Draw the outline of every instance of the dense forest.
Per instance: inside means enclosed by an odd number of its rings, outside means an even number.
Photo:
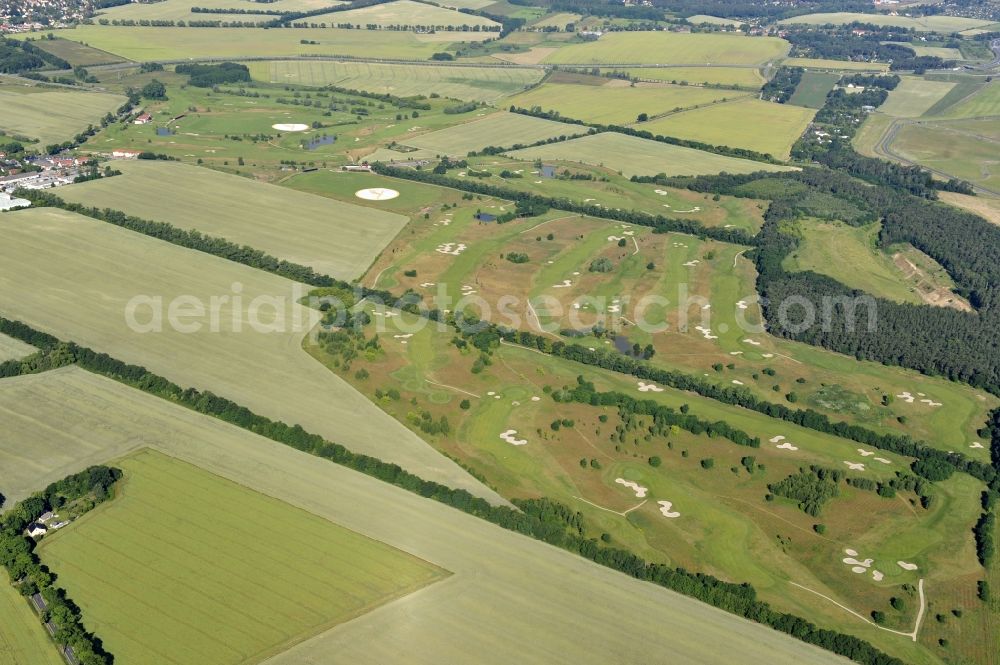
[[[68,70],[72,67],[68,62],[39,48],[30,41],[22,41],[8,40],[0,35],[0,73],[9,74],[20,74],[46,68]]]
[[[883,27],[871,24],[853,23],[845,26],[794,27],[785,33],[784,38],[792,44],[791,55],[796,56],[842,60],[889,62],[892,70],[914,70],[920,73],[928,69],[952,67],[954,62],[931,56],[917,56],[915,51],[908,46],[888,42],[910,42],[916,34],[911,30],[894,27]]]
[[[230,83],[250,82],[251,78],[247,65],[230,62],[225,62],[218,64],[181,64],[176,66],[175,71],[180,74],[185,74],[189,76],[189,83],[194,86],[208,88],[221,84]]]

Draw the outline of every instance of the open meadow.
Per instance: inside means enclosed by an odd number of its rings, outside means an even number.
[[[461,100],[485,102],[495,101],[501,97],[519,92],[539,81],[544,73],[540,70],[524,68],[472,67],[457,67],[426,65],[386,64],[354,62],[298,61],[249,62],[249,67],[254,79],[279,84],[296,84],[319,87],[333,85],[349,89],[406,97],[436,93],[442,96]]]
[[[59,193],[65,200],[99,208],[113,201],[114,208],[141,218],[169,223],[177,227],[225,238],[233,242],[262,250],[280,259],[312,267],[317,272],[350,281],[363,274],[383,249],[402,229],[408,220],[402,216],[318,197],[203,168],[173,162],[136,160],[117,164],[123,175],[73,185],[60,189]]]
[[[210,390],[268,417],[296,424],[356,451],[392,461],[417,474],[491,498],[496,495],[418,438],[380,414],[376,406],[318,365],[301,350],[301,343],[315,323],[316,311],[297,304],[309,289],[268,273],[59,210],[34,208],[0,216],[0,257],[10,273],[0,289],[0,312],[56,335],[147,368],[183,386]],[[125,313],[131,301],[135,320],[130,324]]]
[[[740,173],[787,170],[789,167],[741,159],[612,132],[603,132],[566,141],[509,152],[510,156],[523,160],[556,160],[581,163],[608,168],[629,177],[633,175],[654,175],[660,173],[675,175],[717,174],[721,172]],[[641,125],[643,129],[652,130],[651,123]]]
[[[778,21],[782,24],[826,25],[824,24],[845,25],[856,22],[909,29],[919,32],[940,32],[949,33],[981,28],[991,25],[994,21],[954,16],[934,15],[915,18],[901,15],[840,12],[822,13],[806,14]]]
[[[509,664],[509,653],[497,645],[514,639],[524,659],[539,662],[566,659],[586,665],[645,658],[651,649],[698,662],[725,663],[735,648],[750,665],[834,665],[843,661],[829,653],[725,613],[694,600],[636,580],[437,503],[78,369],[0,381],[0,403],[20,405],[10,423],[22,433],[21,440],[52,445],[74,445],[64,432],[74,432],[100,440],[108,436],[108,428],[83,428],[80,418],[121,423],[121,434],[131,436],[136,447],[151,447],[250,490],[301,509],[453,573],[451,577],[327,631],[266,661],[272,665],[299,664],[330,665],[348,660],[362,664],[391,662],[404,652],[414,665],[447,662],[473,652],[477,661],[490,665]],[[103,401],[100,409],[78,414],[62,407],[86,392]],[[47,396],[23,403],[15,393],[25,380],[44,384]],[[159,427],[143,428],[131,424],[136,413],[150,413],[159,420]],[[598,599],[584,613],[580,613],[580,598]],[[237,506],[212,506],[211,510],[235,510]],[[166,590],[146,588],[145,594],[162,594]],[[99,512],[88,519],[99,526]]]
[[[127,100],[123,96],[95,92],[58,90],[2,84],[0,88],[0,129],[10,134],[22,135],[38,140],[43,146],[68,140],[91,125],[97,125],[103,116],[114,111]]]
[[[44,563],[59,572],[59,580],[87,615],[89,624],[120,663],[181,662],[196,665],[234,665],[261,660],[449,575],[446,571],[317,516],[160,453],[146,449],[113,463],[125,473],[116,498],[71,526],[44,539],[38,553]]]
[[[1000,81],[993,81],[983,85],[976,91],[938,114],[949,118],[973,118],[996,117],[1000,116]]]
[[[768,37],[749,37],[727,34],[690,34],[666,32],[613,32],[602,35],[595,43],[584,41],[570,44],[559,49],[544,59],[547,64],[613,65],[624,64],[698,65],[704,64],[723,65],[753,65],[762,64],[787,54],[789,46],[784,40]]]
[[[699,141],[710,144],[750,149],[782,159],[787,159],[793,144],[798,140],[815,114],[815,110],[786,104],[775,104],[754,99],[741,99],[728,103],[674,114],[643,124],[642,129],[658,134]]]
[[[383,28],[395,28],[395,26],[410,26],[433,27],[440,31],[449,32],[448,28],[463,28],[456,31],[462,33],[465,40],[471,38],[471,34],[479,34],[479,30],[492,36],[499,35],[500,24],[487,18],[412,0],[393,0],[393,1],[361,8],[310,17],[310,22],[327,23],[331,25],[337,25],[349,23],[362,27],[374,25]],[[465,32],[472,33],[466,37]]]
[[[410,31],[380,31],[374,40],[370,31],[326,28],[278,29],[171,27],[125,27],[90,25],[81,25],[74,28],[54,31],[58,37],[81,42],[127,59],[136,61],[171,60],[186,60],[192,52],[204,57],[218,57],[236,59],[243,57],[317,55],[426,60],[447,45],[427,40]],[[462,41],[464,33],[450,33],[450,41]]]
[[[955,82],[929,80],[912,77],[903,77],[897,88],[891,91],[886,102],[879,107],[879,112],[896,117],[915,118],[923,115],[947,95],[955,86]]]
[[[629,125],[635,123],[640,113],[652,118],[671,112],[705,106],[747,95],[737,91],[654,83],[640,83],[632,85],[620,80],[611,80],[589,76],[572,77],[568,82],[547,82],[526,92],[510,97],[510,104],[523,108],[539,107],[546,111],[555,111],[565,117],[601,124]],[[554,77],[549,80],[561,80]]]
[[[949,123],[931,123],[904,124],[893,136],[891,147],[892,153],[909,161],[938,171],[996,192],[1000,191],[1000,163],[997,150],[996,140],[986,139],[979,133],[967,131],[960,126],[953,126]],[[1000,124],[999,118],[991,124]]]

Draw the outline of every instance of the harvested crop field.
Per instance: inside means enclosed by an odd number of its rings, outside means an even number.
[[[665,32],[613,32],[605,34],[595,42],[578,43],[565,46],[546,58],[545,62],[551,64],[634,64],[691,65],[695,64],[732,65],[761,64],[787,54],[789,46],[784,40],[768,37],[748,37],[720,34],[692,34]]]
[[[377,541],[161,453],[146,449],[113,464],[125,472],[118,496],[78,522],[46,538],[39,549],[41,559],[59,574],[60,583],[83,609],[90,628],[99,633],[118,663],[181,662],[192,665],[233,665],[258,661],[446,576],[447,572]]]
[[[455,41],[466,40],[475,36],[498,36],[500,24],[487,18],[410,0],[394,0],[394,1],[336,13],[316,15],[310,18],[310,22],[325,23],[332,25],[347,23],[361,26],[376,25],[381,27],[408,26],[436,27],[438,31],[447,32],[446,27],[460,27],[464,26],[495,29],[495,33],[489,30],[477,31],[457,31]]]
[[[879,107],[879,112],[896,117],[915,118],[923,115],[949,93],[956,84],[952,82],[927,80],[920,78],[904,77],[895,90],[891,91],[886,102]]]
[[[621,81],[607,81],[597,78],[598,85],[563,83],[547,83],[510,98],[510,103],[521,108],[541,107],[545,111],[555,110],[564,117],[602,124],[627,125],[636,122],[638,115],[644,113],[650,117],[672,111],[706,105],[747,95],[738,91],[664,84],[638,84],[631,86]]]
[[[403,97],[436,93],[444,97],[470,101],[494,101],[502,96],[519,92],[539,81],[544,73],[540,70],[526,68],[470,67],[457,67],[405,64],[386,64],[355,62],[299,61],[248,62],[253,79],[275,83],[290,83],[314,86],[334,85],[344,88]]]
[[[34,44],[39,48],[68,62],[74,67],[79,66],[89,67],[90,66],[121,62],[122,58],[106,52],[66,39],[56,38],[58,39],[40,39]],[[138,6],[151,6],[149,5],[134,5]]]
[[[45,383],[55,380],[68,382],[47,398],[28,403],[15,416],[26,441],[46,441],[52,425],[61,430],[76,430],[78,415],[64,410],[62,395],[87,390],[108,400],[106,405],[90,419],[114,419],[140,445],[151,446],[190,464],[384,543],[453,573],[450,577],[310,639],[267,661],[270,665],[397,662],[402,658],[415,665],[434,665],[474,653],[476,661],[489,665],[508,665],[509,653],[495,645],[515,639],[524,662],[566,661],[590,665],[643,660],[652,652],[669,652],[682,661],[725,663],[737,648],[748,665],[837,665],[843,660],[777,632],[737,618],[698,602],[596,565],[581,558],[505,530],[445,506],[219,422],[100,377],[82,384],[76,382],[88,373],[76,370],[25,377]],[[130,424],[133,412],[159,411],[162,425],[149,430]],[[162,432],[171,431],[174,421],[207,423],[202,433],[195,427],[165,443]],[[584,615],[569,623],[564,618],[578,612],[581,598],[599,598]],[[8,380],[0,382],[0,404],[5,402]],[[108,435],[104,428],[90,431],[95,438]]]
[[[44,145],[70,140],[78,133],[86,129],[89,124],[97,125],[104,115],[114,111],[127,101],[125,97],[118,95],[85,91],[44,90],[33,88],[27,90],[22,87],[16,90],[4,85],[0,90],[0,128],[9,134],[19,134],[38,139]]]
[[[116,164],[122,175],[73,185],[59,189],[59,194],[66,200],[96,207],[108,206],[145,219],[169,223],[181,228],[195,230],[258,249],[284,260],[310,266],[318,272],[347,280],[360,276],[389,242],[395,237],[408,221],[404,216],[335,201],[207,169],[175,162],[136,160]]]
[[[0,575],[0,665],[64,665],[65,661],[59,655],[38,617],[25,598],[9,583],[6,575]]]
[[[910,29],[920,32],[937,32],[952,33],[989,26],[993,21],[953,16],[935,15],[916,18],[896,15],[841,12],[832,13],[823,13],[807,14],[779,21],[780,24],[822,25],[826,24],[845,25],[856,22]]]
[[[526,160],[543,159],[579,162],[596,166],[603,166],[620,172],[627,177],[634,175],[652,175],[663,173],[673,176],[715,174],[725,171],[731,173],[748,173],[756,171],[771,171],[788,170],[788,167],[740,159],[611,132],[598,134],[525,149],[508,153],[513,157]]]
[[[802,134],[815,114],[815,110],[786,104],[775,104],[754,99],[743,99],[702,109],[674,114],[643,124],[642,129],[658,134],[703,142],[708,144],[744,148],[771,155],[781,159],[787,159],[792,146]]]
[[[10,267],[0,288],[0,313],[60,337],[145,367],[181,385],[210,390],[267,417],[298,424],[348,448],[395,462],[419,475],[496,500],[496,495],[407,429],[382,414],[378,407],[310,358],[301,347],[316,318],[317,311],[296,304],[309,290],[274,275],[64,211],[34,208],[0,216],[0,263]],[[131,302],[135,314],[131,325],[125,315]]]
[[[406,145],[419,149],[419,153],[401,153],[402,157],[445,155],[464,157],[468,152],[490,146],[507,147],[517,144],[528,144],[561,136],[570,136],[586,133],[588,128],[509,112],[499,112],[455,126],[406,139]]]
[[[643,80],[650,80],[681,83],[735,85],[757,88],[761,87],[765,81],[758,69],[746,67],[709,67],[650,67],[619,69],[613,68],[603,71],[623,71],[633,77]]]
[[[35,349],[29,345],[17,340],[4,335],[0,334],[0,362],[21,358],[35,352]]]

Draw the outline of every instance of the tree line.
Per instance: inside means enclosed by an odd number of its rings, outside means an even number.
[[[5,567],[13,586],[24,597],[39,596],[44,603],[44,609],[40,610],[41,620],[49,627],[53,640],[83,665],[110,665],[114,660],[112,655],[105,651],[101,639],[85,629],[81,608],[69,598],[65,590],[55,585],[56,575],[42,564],[35,550],[35,541],[24,533],[27,527],[48,511],[56,511],[68,504],[73,504],[82,509],[90,508],[108,499],[114,485],[122,476],[120,469],[104,466],[93,466],[51,484],[42,491],[21,501],[5,514],[0,522],[0,564]]]
[[[465,491],[422,479],[398,466],[367,455],[353,453],[343,446],[306,431],[300,426],[271,420],[233,402],[207,391],[181,387],[139,366],[127,364],[108,355],[69,343],[62,343],[21,323],[0,318],[0,332],[45,345],[43,351],[65,348],[80,367],[206,415],[211,416],[292,447],[347,467],[424,497],[435,500],[502,527],[565,549],[599,564],[689,596],[866,665],[904,665],[902,661],[883,653],[867,642],[853,636],[821,628],[800,617],[775,610],[767,603],[756,598],[756,591],[751,585],[725,582],[709,575],[649,562],[630,551],[604,546],[599,540],[581,535],[579,514],[551,500],[516,501],[517,509],[494,505]]]

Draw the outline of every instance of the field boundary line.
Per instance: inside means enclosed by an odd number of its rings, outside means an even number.
[[[814,594],[830,602],[860,619],[866,623],[884,631],[910,638],[913,642],[917,642],[917,637],[926,609],[926,601],[924,591],[924,580],[922,577],[918,583],[918,589],[920,604],[913,631],[909,632],[905,632],[880,626],[867,618],[833,599],[819,592],[804,586],[793,581],[789,581],[789,584]]]
[[[425,377],[424,380],[428,383],[439,386],[454,390],[461,393],[474,397],[481,400],[481,396],[450,385],[434,381]]]
[[[624,512],[615,511],[611,509],[604,507],[578,496],[572,496],[576,499],[601,510],[624,517],[626,517],[628,513],[633,511],[641,507],[647,503],[648,499],[633,507]]]

